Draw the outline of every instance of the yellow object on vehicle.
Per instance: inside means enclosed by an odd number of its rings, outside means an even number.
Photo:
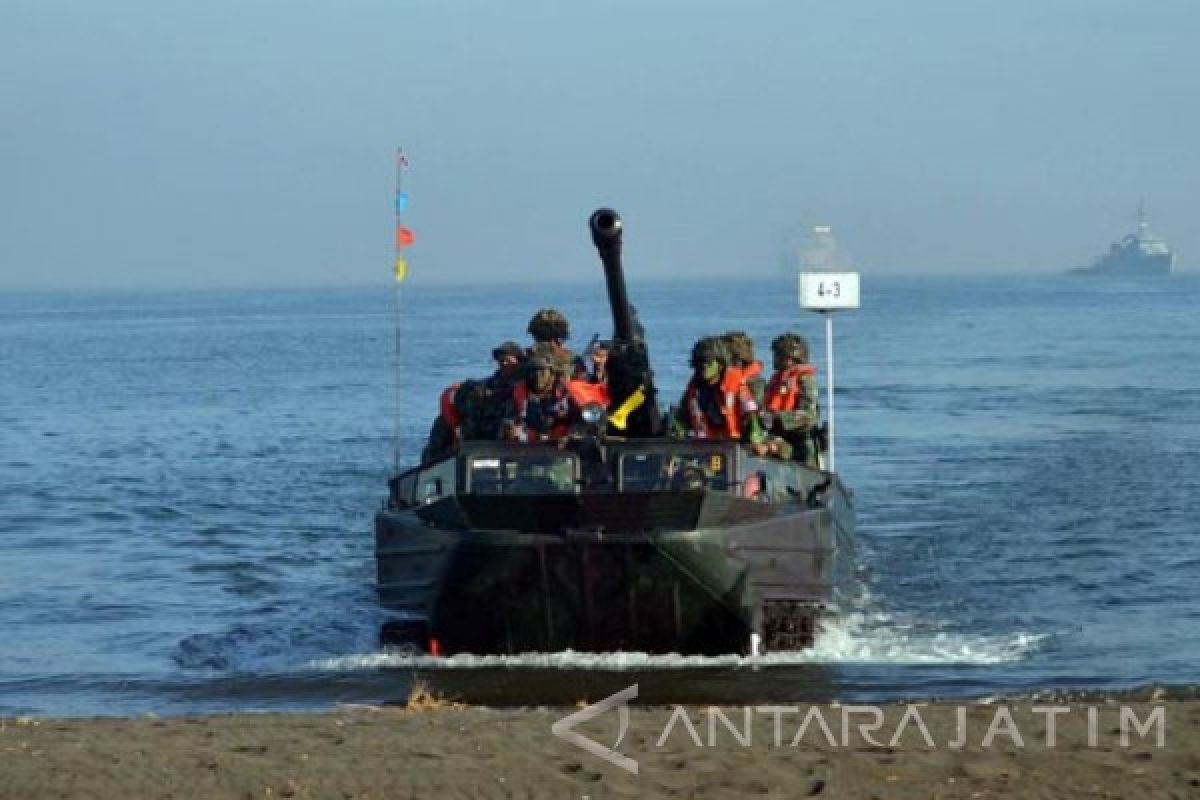
[[[622,404],[609,415],[609,420],[613,426],[620,430],[624,430],[626,426],[628,416],[645,402],[646,396],[643,386],[639,386]]]

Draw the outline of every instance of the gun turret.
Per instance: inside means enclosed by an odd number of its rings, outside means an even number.
[[[622,242],[622,221],[617,212],[603,207],[590,216],[589,227],[604,268],[614,327],[613,341],[608,364],[608,386],[612,402],[610,406],[610,424],[618,433],[631,437],[650,437],[662,435],[663,425],[656,399],[656,391],[643,329],[628,299],[621,256]]]

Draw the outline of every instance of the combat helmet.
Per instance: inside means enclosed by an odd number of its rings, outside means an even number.
[[[554,340],[565,341],[569,335],[569,327],[567,318],[558,310],[551,308],[545,308],[537,311],[530,320],[526,331],[533,337],[536,342],[549,342]]]
[[[540,368],[549,368],[565,376],[569,373],[570,359],[555,349],[554,345],[548,342],[539,342],[527,350],[524,365],[528,374]]]
[[[690,364],[693,368],[700,368],[709,362],[715,360],[723,367],[730,365],[730,356],[729,349],[721,337],[709,336],[697,340],[692,349]]]
[[[543,368],[558,369],[557,360],[550,353],[532,347],[526,356],[524,366],[527,372],[531,372]]]
[[[802,363],[808,362],[809,352],[806,340],[798,334],[786,333],[775,338],[770,345],[775,356],[790,358]]]
[[[492,350],[492,356],[493,360],[499,361],[506,356],[512,356],[518,361],[523,361],[525,357],[525,350],[518,343],[511,341],[505,341]]]
[[[747,365],[755,361],[754,347],[752,338],[743,331],[729,331],[721,336],[727,347],[732,364]]]

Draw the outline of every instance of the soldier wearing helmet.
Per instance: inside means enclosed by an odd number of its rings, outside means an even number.
[[[760,407],[763,403],[766,380],[762,376],[763,364],[755,358],[753,339],[743,331],[729,331],[722,335],[722,340],[726,343],[730,356],[730,362],[723,379],[726,390],[736,390],[737,386],[743,384],[748,388]]]
[[[567,318],[558,309],[544,308],[537,311],[531,318],[526,330],[534,340],[534,346],[530,351],[541,346],[549,347],[563,374],[569,377],[582,377],[586,372],[586,365],[565,346],[565,342],[569,337],[569,324]]]
[[[538,345],[531,349],[523,367],[523,378],[514,386],[507,416],[503,425],[503,438],[526,443],[550,441],[565,445],[573,408],[559,362],[551,349],[542,345]]]
[[[525,351],[519,344],[513,341],[505,341],[492,350],[492,357],[498,366],[498,373],[502,371],[507,375],[516,375],[525,357]]]
[[[461,417],[461,438],[465,440],[495,440],[501,437],[502,425],[509,408],[514,388],[521,379],[525,352],[517,342],[505,341],[492,350],[492,356],[497,366],[492,375],[481,381],[469,381],[462,384],[453,399]]]
[[[819,444],[817,432],[819,413],[815,367],[808,362],[808,346],[803,337],[793,333],[784,333],[771,342],[774,372],[767,384],[764,401],[763,424],[776,443],[773,452],[783,458],[790,458],[814,467],[819,466]]]
[[[444,389],[439,398],[439,413],[431,428],[427,443],[422,452],[422,463],[438,459],[457,449],[461,442],[467,440],[494,440],[500,438],[502,423],[509,407],[514,386],[521,379],[521,366],[525,357],[525,351],[517,342],[505,341],[492,350],[492,356],[497,365],[495,372],[485,380],[463,380]]]
[[[535,342],[555,342],[561,344],[569,337],[569,324],[567,318],[558,309],[544,308],[537,311],[531,318],[527,327],[527,332],[534,338]]]
[[[504,409],[507,405],[513,390],[522,378],[526,354],[519,344],[512,341],[505,341],[491,352],[497,364],[496,371],[484,382],[491,396],[497,400],[499,406]]]
[[[732,439],[746,441],[757,448],[765,437],[757,417],[759,407],[749,389],[741,380],[727,384],[725,377],[734,359],[724,337],[711,336],[702,338],[694,344],[690,358],[693,374],[684,392],[680,405],[672,416],[673,429],[676,434],[699,439]]]

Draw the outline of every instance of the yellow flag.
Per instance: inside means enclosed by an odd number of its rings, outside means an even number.
[[[620,406],[609,415],[609,420],[613,426],[620,430],[625,430],[628,415],[640,407],[644,402],[646,397],[644,387],[639,386]]]
[[[406,278],[408,267],[406,259],[401,254],[396,257],[394,268],[395,279],[397,282],[401,282]]]

